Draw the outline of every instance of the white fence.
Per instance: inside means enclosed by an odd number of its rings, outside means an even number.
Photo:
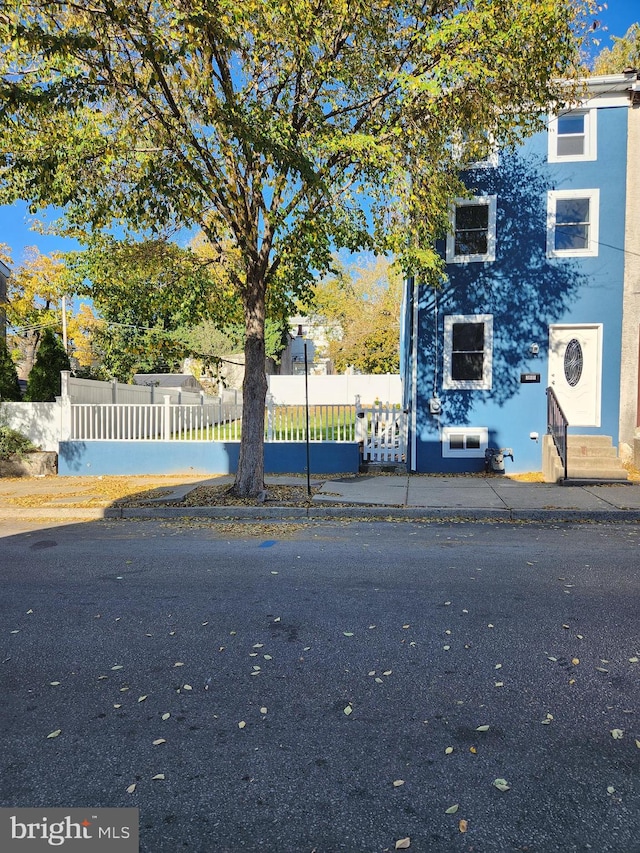
[[[220,397],[199,397],[196,405],[178,402],[168,389],[156,389],[155,402],[149,401],[150,387],[122,386],[128,390],[146,395],[147,401],[113,403],[103,397],[113,394],[113,383],[98,383],[88,380],[78,380],[63,373],[63,395],[54,403],[0,403],[0,421],[28,436],[40,449],[58,451],[59,441],[240,441],[242,425],[242,406],[235,391]],[[363,407],[356,395],[355,405],[347,403],[331,404],[309,402],[309,441],[358,442],[362,444],[364,462],[402,462],[406,458],[407,418],[396,403]],[[299,442],[307,440],[307,412],[304,403],[295,405],[283,405],[272,395],[268,395],[265,411],[265,442]],[[319,379],[362,377],[313,377]],[[118,386],[116,393],[123,395],[124,391]],[[158,391],[162,391],[162,401],[157,399]],[[286,377],[304,381],[305,377]]]
[[[358,438],[362,443],[362,451],[363,461],[377,463],[402,463],[406,461],[408,421],[407,413],[396,407],[379,404],[380,405],[364,408],[358,407],[357,416],[357,426]]]
[[[353,375],[308,376],[307,380],[309,405],[337,404],[352,405],[357,397],[371,405],[376,401],[390,401],[398,404],[402,399],[401,381],[399,374],[374,375]],[[268,375],[269,393],[279,405],[305,405],[305,375]]]
[[[125,441],[133,439],[147,441],[239,441],[241,436],[242,418],[242,407],[225,404],[194,406],[173,404],[168,398],[163,405],[145,404],[75,404],[63,400],[63,419],[62,434],[72,441]],[[309,441],[356,441],[355,417],[356,411],[354,406],[310,406],[309,419]],[[305,441],[307,433],[307,414],[305,408],[278,406],[270,399],[265,411],[265,441]]]

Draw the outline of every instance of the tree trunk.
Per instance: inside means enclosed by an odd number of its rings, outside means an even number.
[[[267,383],[265,368],[265,340],[264,336],[265,316],[265,293],[261,282],[247,285],[247,293],[245,300],[246,339],[245,346],[245,371],[243,385],[243,407],[241,439],[239,460],[233,492],[241,497],[257,497],[264,489],[264,414]]]

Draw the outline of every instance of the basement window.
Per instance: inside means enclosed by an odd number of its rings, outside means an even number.
[[[484,458],[485,452],[488,446],[488,427],[442,427],[442,458]]]

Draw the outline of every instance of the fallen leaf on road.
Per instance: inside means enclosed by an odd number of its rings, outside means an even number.
[[[244,721],[240,721],[238,724],[238,728],[240,729],[244,729],[246,726],[246,722]]]
[[[165,778],[165,774],[163,773],[158,773],[152,777],[152,780],[164,780]]]
[[[454,748],[450,746],[446,748],[445,749],[445,754],[447,754],[448,755],[453,753],[454,749]]]
[[[406,838],[400,839],[396,841],[395,848],[396,850],[403,849],[408,849],[410,846],[410,838],[408,837]]]
[[[503,791],[508,791],[511,787],[509,783],[503,778],[499,778],[494,780],[493,785],[495,787],[499,790],[505,792]]]
[[[575,665],[579,665],[580,663],[580,662],[579,658],[575,657],[572,660],[572,664]]]
[[[171,714],[168,712],[167,712],[162,715],[161,719],[164,721],[170,718]]]
[[[268,710],[266,706],[265,708],[264,706],[260,708],[260,713],[264,715],[265,714],[267,714]]]
[[[139,703],[140,703],[146,700],[147,697],[148,699],[147,695],[143,695],[139,697],[138,702]]]
[[[393,786],[395,787],[399,787],[404,785],[405,784],[404,780],[398,779],[393,782]]]
[[[488,725],[481,725],[476,728],[476,731],[481,732],[485,732],[489,730],[490,726]]]
[[[458,811],[459,807],[459,803],[451,806],[445,810],[445,814],[454,814]]]
[[[53,731],[47,735],[47,739],[55,738],[59,736],[60,735],[62,730],[58,729]]]
[[[344,714],[348,716],[352,713],[353,709],[351,706],[352,705],[347,705],[344,709]]]
[[[130,794],[134,793],[134,792],[136,788],[136,783],[134,783],[127,787],[126,792]]]
[[[462,833],[466,833],[468,828],[468,824],[467,820],[461,819],[459,822],[459,831]]]
[[[611,734],[614,739],[622,739],[623,737],[623,730],[619,729],[611,729]]]
[[[159,745],[167,742],[166,741],[166,740],[162,738],[160,738],[153,741],[153,745]]]

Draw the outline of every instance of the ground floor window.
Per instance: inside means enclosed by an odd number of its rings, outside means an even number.
[[[493,319],[492,315],[480,314],[476,315],[446,315],[444,320],[443,388],[451,390],[490,390],[492,386],[492,365]]]
[[[488,446],[488,427],[442,427],[442,457],[447,458],[484,458],[485,452]]]

